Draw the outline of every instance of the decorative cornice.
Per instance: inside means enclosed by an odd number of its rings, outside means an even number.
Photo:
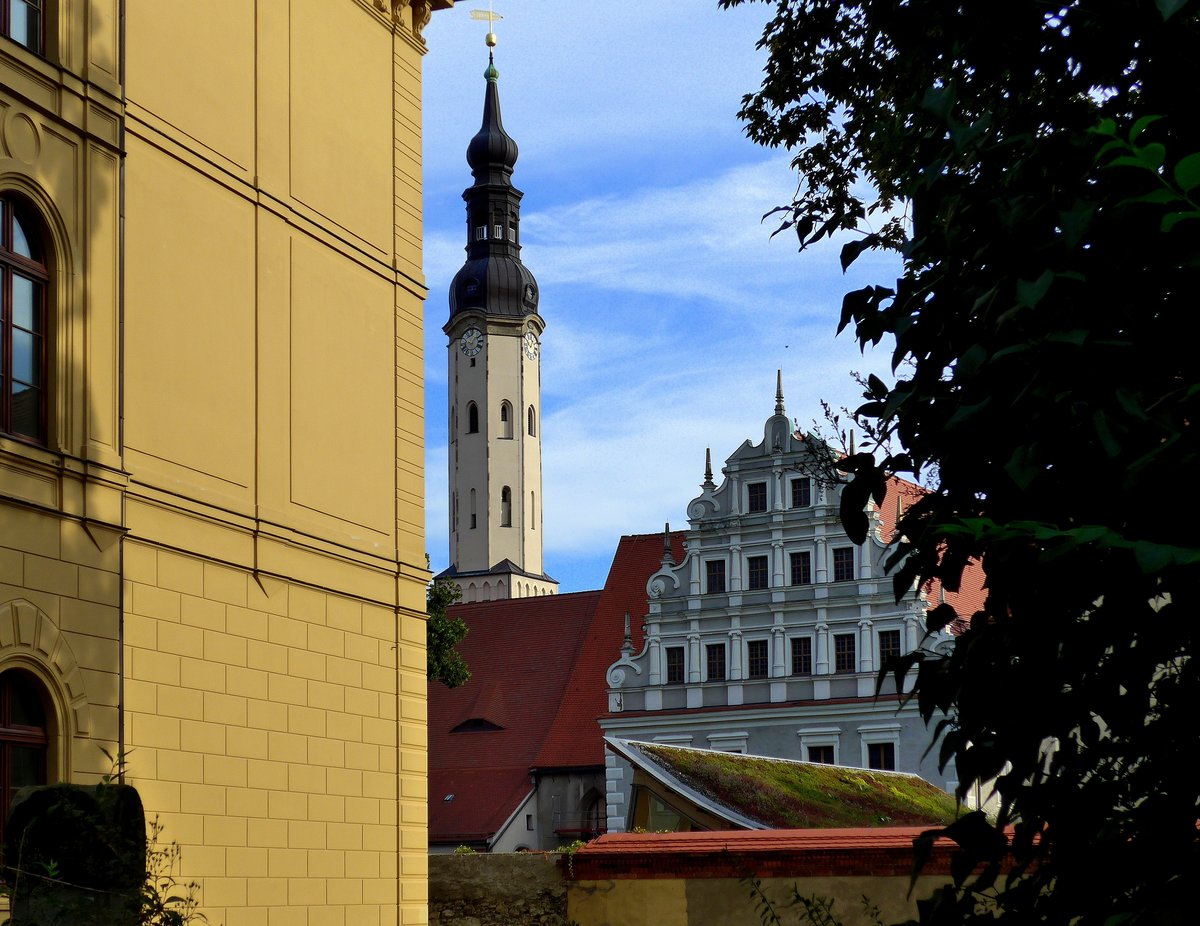
[[[423,31],[431,18],[433,10],[449,9],[453,7],[454,0],[373,0],[374,7],[391,18],[394,27],[406,33],[419,44],[424,44]]]

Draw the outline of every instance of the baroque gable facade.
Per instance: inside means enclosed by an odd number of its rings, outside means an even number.
[[[921,619],[926,605],[916,594],[895,602],[892,580],[883,569],[898,499],[921,490],[894,480],[863,544],[852,543],[839,519],[841,488],[824,477],[811,445],[786,417],[781,385],[759,444],[748,440],[727,459],[719,487],[707,465],[701,494],[689,503],[684,557],[678,563],[666,546],[659,569],[647,579],[643,647],[635,653],[628,628],[621,656],[606,672],[609,712],[600,722],[606,736],[915,773],[942,787],[953,787],[953,769],[938,772],[935,753],[926,754],[930,735],[913,705],[903,706],[891,678],[876,698],[876,674],[888,656],[944,644],[948,638],[924,638]],[[630,768],[611,751],[608,757],[608,831],[624,830],[630,798]]]

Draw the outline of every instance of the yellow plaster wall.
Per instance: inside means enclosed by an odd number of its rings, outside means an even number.
[[[314,925],[426,923],[425,581],[420,141],[420,40],[408,5],[359,0],[214,0],[181,6],[146,0],[125,1],[124,63],[117,0],[61,0],[44,59],[0,37],[0,190],[16,191],[44,216],[51,253],[51,429],[45,449],[0,436],[0,670],[19,664],[40,675],[56,695],[54,778],[90,782],[110,768],[100,749],[127,750],[130,780],[182,850],[182,877],[200,882],[202,907],[213,923]]]
[[[757,926],[761,921],[750,887],[744,880],[728,878],[695,879],[665,878],[567,882],[568,918],[579,926],[751,926]],[[906,876],[833,876],[760,879],[761,890],[784,922],[801,922],[801,909],[792,905],[795,891],[803,897],[831,899],[834,918],[845,926],[869,926],[877,922],[892,923],[914,918],[917,914],[916,899],[926,897],[947,881],[946,876],[920,876],[909,897],[910,879]],[[870,913],[862,898],[879,909],[879,921]]]
[[[132,778],[148,807],[161,814],[167,837],[180,841],[186,873],[198,880],[209,921],[238,924],[394,923],[400,908],[407,922],[419,922],[424,903],[424,628],[418,615],[396,616],[393,608],[275,579],[131,540],[125,545],[126,728]]]

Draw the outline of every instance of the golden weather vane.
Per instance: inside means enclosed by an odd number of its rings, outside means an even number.
[[[474,19],[488,22],[489,30],[485,39],[487,45],[490,49],[495,47],[497,43],[497,38],[491,27],[493,23],[502,19],[501,15],[492,11],[491,0],[489,0],[489,5],[487,10],[477,9],[470,10],[470,16]]]

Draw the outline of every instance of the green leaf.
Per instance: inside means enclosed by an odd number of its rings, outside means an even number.
[[[1160,224],[1160,230],[1164,233],[1170,232],[1175,226],[1181,222],[1192,219],[1200,219],[1200,209],[1187,212],[1177,212],[1164,216]]]
[[[1164,21],[1168,20],[1176,13],[1188,4],[1189,0],[1156,0],[1156,4],[1162,16]]]
[[[1174,176],[1176,182],[1185,193],[1200,187],[1200,152],[1196,152],[1181,159],[1175,167]]]
[[[1130,142],[1134,141],[1153,123],[1160,120],[1163,117],[1159,115],[1148,115],[1139,118],[1134,123],[1130,132]]]
[[[854,261],[860,256],[863,251],[873,248],[879,243],[878,235],[869,235],[862,239],[849,242],[841,248],[840,257],[841,266],[844,273]]]
[[[1034,308],[1046,294],[1053,282],[1054,276],[1052,271],[1046,270],[1034,281],[1018,280],[1016,289],[1019,304],[1029,308]]]

